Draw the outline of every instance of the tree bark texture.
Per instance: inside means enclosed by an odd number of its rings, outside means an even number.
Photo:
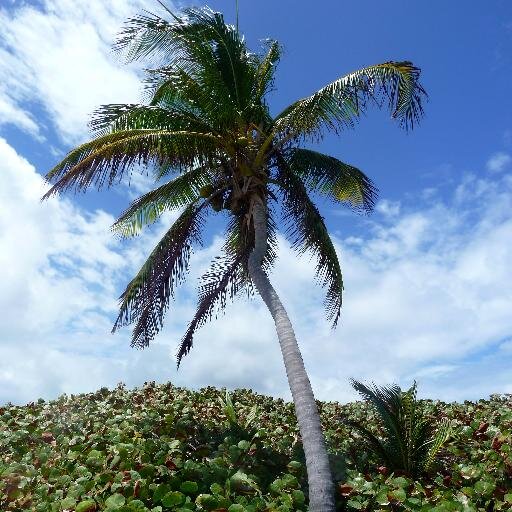
[[[314,512],[334,512],[335,508],[334,497],[334,486],[318,409],[293,329],[286,311],[277,294],[261,266],[267,245],[267,212],[265,203],[257,201],[254,205],[253,216],[255,235],[255,246],[249,258],[248,265],[251,278],[259,293],[269,310],[274,320],[288,380],[295,407],[298,424],[305,454],[309,488],[309,511]]]

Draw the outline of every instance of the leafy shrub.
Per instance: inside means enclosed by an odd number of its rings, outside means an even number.
[[[224,410],[225,390],[208,387],[195,392],[168,384],[147,383],[140,389],[127,390],[122,384],[110,391],[61,397],[52,401],[39,400],[21,407],[8,404],[0,408],[0,511],[54,512],[91,510],[113,512],[218,512],[307,511],[308,491],[303,450],[292,404],[245,389],[234,390],[230,398],[240,430],[233,428]],[[493,395],[489,400],[450,404],[429,400],[421,400],[422,412],[429,417],[447,417],[458,426],[438,457],[440,462],[431,472],[416,479],[387,473],[377,466],[352,428],[339,422],[342,415],[353,421],[366,421],[377,436],[378,414],[366,401],[341,404],[334,402],[318,402],[337,489],[336,504],[338,511],[367,510],[469,511],[510,510],[512,505],[512,395]],[[249,424],[250,413],[256,405],[257,413]]]

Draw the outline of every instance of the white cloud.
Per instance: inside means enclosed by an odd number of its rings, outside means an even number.
[[[351,377],[383,383],[397,382],[406,388],[417,378],[420,395],[450,400],[474,399],[510,389],[508,374],[512,360],[508,342],[512,333],[511,306],[512,250],[508,242],[512,236],[512,178],[505,175],[488,182],[467,176],[456,192],[452,204],[436,203],[402,212],[386,227],[374,220],[367,237],[335,240],[346,282],[340,326],[333,333],[324,319],[321,305],[325,292],[314,284],[314,264],[306,257],[300,259],[281,241],[278,262],[271,278],[291,316],[317,398],[343,401],[357,398],[347,380]],[[38,201],[46,187],[33,167],[1,139],[0,144],[0,267],[1,271],[0,316],[0,401],[26,402],[41,397],[54,397],[63,392],[85,392],[124,381],[133,387],[147,380],[168,381],[194,389],[208,385],[251,388],[257,391],[290,399],[282,358],[270,315],[259,298],[249,302],[242,298],[227,308],[226,314],[199,330],[191,353],[183,359],[181,370],[176,373],[174,354],[194,310],[197,279],[220,249],[221,237],[192,256],[190,276],[167,313],[165,327],[150,348],[140,352],[129,348],[130,327],[109,335],[117,310],[117,298],[173,217],[136,239],[121,243],[108,232],[114,218],[101,210],[89,213],[78,210],[68,199],[56,198],[42,204]]]
[[[321,306],[325,292],[314,284],[314,266],[306,256],[299,260],[283,241],[272,280],[289,312],[317,398],[344,401],[356,397],[348,384],[349,376],[384,383],[394,381],[408,387],[416,377],[422,394],[450,400],[482,397],[491,392],[506,392],[510,362],[512,253],[509,242],[512,237],[512,176],[503,174],[490,182],[468,175],[455,192],[453,201],[405,210],[382,225],[375,219],[367,236],[335,241],[343,267],[346,288],[340,326],[332,333],[324,318]],[[68,199],[56,198],[42,204],[38,201],[46,187],[33,167],[0,138],[0,279],[2,283],[0,329],[0,401],[26,402],[44,396],[92,390],[124,381],[133,386],[148,380],[167,381],[193,388],[209,385],[249,388],[290,399],[281,354],[270,315],[259,298],[250,303],[242,298],[227,308],[227,313],[198,331],[191,353],[183,359],[181,370],[176,373],[174,355],[188,322],[194,313],[197,279],[219,251],[223,239],[219,238],[192,256],[190,276],[167,315],[164,328],[151,347],[139,353],[129,348],[130,327],[110,336],[110,329],[117,312],[117,297],[162,233],[163,224],[131,242],[118,242],[108,231],[114,218],[101,210],[90,213],[79,211]],[[477,384],[470,381],[477,374],[483,378]],[[168,226],[174,216],[164,219]]]
[[[512,160],[512,158],[509,154],[502,152],[498,152],[491,156],[491,158],[487,162],[486,166],[488,171],[493,173],[497,173],[502,171],[509,165]]]
[[[399,201],[392,201],[383,199],[385,200],[380,200],[377,204],[375,210],[387,217],[394,217],[399,214],[400,210],[400,206],[401,206]]]
[[[41,137],[45,130],[27,111],[27,103],[37,104],[45,110],[57,129],[58,134],[66,144],[75,144],[87,137],[87,123],[91,112],[101,104],[112,103],[137,102],[140,98],[140,81],[133,66],[124,67],[112,53],[110,49],[117,33],[126,19],[141,12],[144,7],[154,11],[158,5],[148,0],[115,0],[107,2],[99,0],[45,0],[40,7],[23,3],[17,7],[0,9],[0,28],[2,35],[0,42],[0,72],[2,79],[0,86],[0,123],[11,123],[33,135]]]

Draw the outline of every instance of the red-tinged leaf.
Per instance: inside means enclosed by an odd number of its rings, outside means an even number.
[[[382,475],[386,477],[389,471],[387,467],[385,466],[379,466],[377,469],[377,471]]]
[[[140,486],[141,488],[140,480],[139,480],[135,483],[134,487],[133,494],[134,497],[138,497],[140,493]]]
[[[43,432],[41,435],[42,441],[49,444],[53,443],[51,442],[56,440],[51,432]]]
[[[172,459],[170,459],[170,458],[166,460],[165,464],[168,469],[171,470],[171,471],[176,469],[177,467],[177,466]]]
[[[339,492],[341,496],[348,497],[354,489],[353,487],[347,484],[339,484],[338,487]]]

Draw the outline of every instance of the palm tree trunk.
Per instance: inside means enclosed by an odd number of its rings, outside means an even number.
[[[292,395],[305,455],[309,488],[309,511],[314,512],[334,512],[335,508],[334,499],[334,486],[318,410],[310,383],[289,317],[276,292],[261,267],[267,244],[267,218],[266,205],[262,202],[255,201],[253,215],[255,234],[255,246],[248,260],[248,267],[251,278],[264,302],[267,306],[274,320],[290,388]]]

